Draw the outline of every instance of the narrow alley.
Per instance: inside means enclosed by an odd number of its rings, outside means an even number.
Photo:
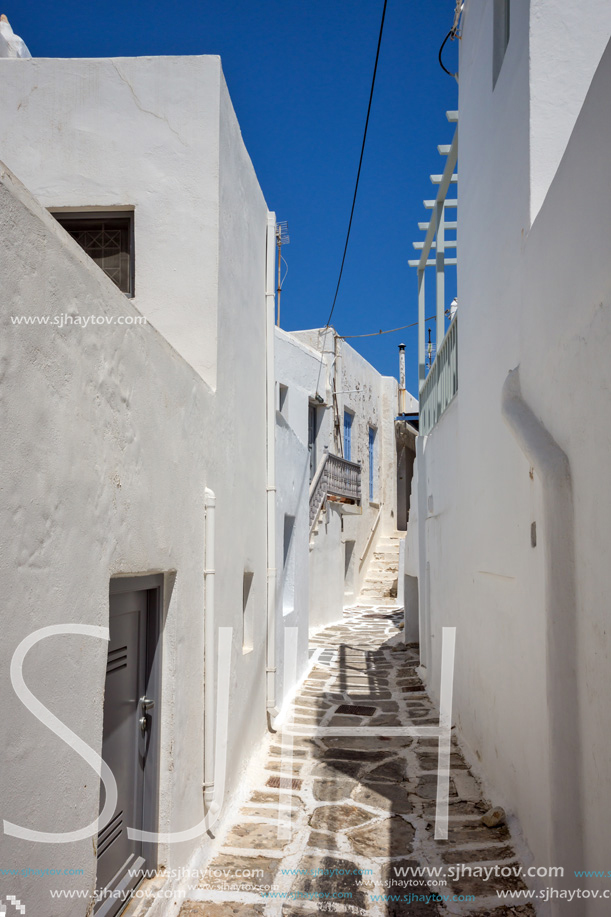
[[[207,866],[200,886],[183,905],[179,917],[307,917],[316,913],[427,917],[440,914],[473,915],[535,915],[533,908],[514,900],[504,907],[496,891],[526,889],[507,826],[488,828],[480,820],[489,807],[453,739],[451,766],[448,841],[433,840],[437,771],[437,738],[343,736],[320,739],[277,735],[270,745],[263,782],[253,787],[247,803],[224,837],[219,853]],[[399,626],[403,611],[384,604],[347,608],[343,621],[319,632],[310,645],[317,658],[295,700],[292,714],[295,730],[302,726],[390,726],[437,724],[439,718],[416,673],[418,646],[404,644]],[[472,875],[452,878],[456,865],[487,867],[488,881]],[[495,877],[492,866],[511,867],[512,877]],[[289,776],[281,776],[292,745]],[[431,868],[428,878],[419,877],[419,867]],[[278,812],[285,818],[279,828]]]
[[[611,898],[611,579],[611,489],[606,471],[611,450],[611,181],[611,1],[445,0],[441,3],[175,4],[169,17],[146,0],[98,16],[95,3],[49,12],[35,0],[0,15],[0,212],[2,473],[0,571],[5,599],[0,657],[2,707],[0,753],[0,917],[608,917]]]

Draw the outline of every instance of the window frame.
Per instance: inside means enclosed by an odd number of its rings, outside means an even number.
[[[283,416],[285,420],[288,420],[288,406],[289,386],[285,384],[278,382],[278,412]]]
[[[135,298],[135,213],[134,208],[115,209],[96,209],[92,207],[83,207],[81,208],[57,209],[50,209],[50,213],[64,229],[90,258],[97,267],[104,272],[119,290],[126,296],[131,299]],[[102,266],[96,262],[74,237],[65,224],[72,221],[87,222],[121,221],[127,222],[128,256],[128,275],[127,290],[123,290],[106,272]]]
[[[494,89],[498,80],[502,68],[510,38],[510,0],[493,0],[493,24],[492,47],[492,88]]]
[[[377,437],[377,428],[369,423],[368,425],[368,449],[369,471],[369,502],[371,503],[375,502],[374,472],[375,454],[375,445]]]
[[[344,406],[343,429],[343,457],[348,461],[352,461],[352,430],[355,417],[355,413]],[[349,423],[346,422],[349,417]]]

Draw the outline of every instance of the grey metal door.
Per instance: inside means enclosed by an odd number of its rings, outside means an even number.
[[[144,869],[155,869],[156,850],[153,846],[127,837],[127,827],[156,831],[158,756],[158,708],[160,648],[160,584],[157,577],[130,578],[111,580],[110,607],[110,638],[106,675],[102,756],[114,774],[118,791],[118,803],[112,818],[99,833],[97,841],[97,888],[106,890],[96,909],[98,917],[111,917],[123,907],[129,891],[139,883]],[[102,788],[100,806],[105,802]]]

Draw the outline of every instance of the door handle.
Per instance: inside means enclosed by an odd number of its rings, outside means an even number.
[[[145,696],[140,698],[141,709],[145,713],[151,709],[155,706],[155,701]]]

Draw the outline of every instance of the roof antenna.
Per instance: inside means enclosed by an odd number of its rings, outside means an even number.
[[[276,224],[276,235],[278,255],[278,275],[277,298],[277,326],[280,327],[280,305],[281,291],[284,280],[281,280],[281,260],[283,260],[281,254],[282,244],[286,245],[290,243],[287,220]],[[286,278],[286,272],[284,278]]]

